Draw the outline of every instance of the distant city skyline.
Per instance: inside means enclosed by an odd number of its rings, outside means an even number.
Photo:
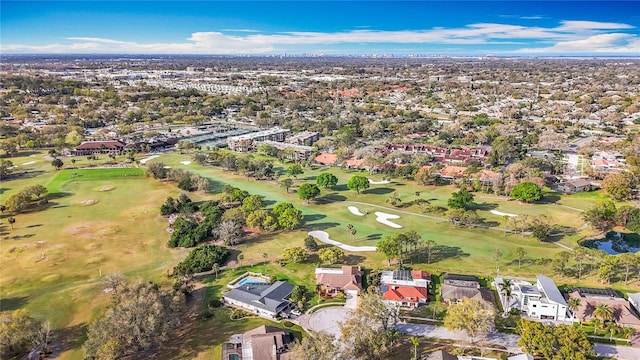
[[[282,2],[268,1],[204,1],[188,2],[166,1],[4,1],[0,2],[0,52],[7,54],[29,53],[38,54],[183,54],[223,55],[318,54],[335,55],[381,54],[464,55],[532,55],[536,56],[579,55],[640,56],[640,4],[634,1],[494,1],[413,1],[401,2],[379,1],[286,1]]]

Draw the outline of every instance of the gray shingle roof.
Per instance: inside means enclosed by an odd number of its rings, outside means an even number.
[[[233,289],[225,294],[224,297],[241,302],[275,313],[279,312],[285,305],[289,304],[288,298],[295,287],[285,281],[278,281],[269,285],[255,285],[243,286]]]

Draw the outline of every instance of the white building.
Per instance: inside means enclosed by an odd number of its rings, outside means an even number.
[[[536,283],[535,285],[522,281],[513,281],[511,286],[512,290],[511,294],[515,307],[526,313],[528,317],[539,319],[547,319],[559,321],[571,320],[571,316],[568,312],[567,303],[555,284],[550,278],[538,274]]]

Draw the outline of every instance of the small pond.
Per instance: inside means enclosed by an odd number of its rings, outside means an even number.
[[[603,250],[609,254],[614,255],[627,252],[635,253],[640,251],[640,235],[633,233],[623,233],[610,231],[606,234],[604,239],[588,240],[581,243],[582,246]]]

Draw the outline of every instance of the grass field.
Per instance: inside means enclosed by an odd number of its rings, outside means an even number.
[[[0,223],[0,261],[2,265],[0,292],[2,311],[25,308],[40,319],[48,319],[67,338],[82,337],[84,326],[100,314],[108,297],[100,291],[100,277],[118,271],[133,279],[152,280],[167,283],[166,272],[186,256],[187,249],[167,249],[167,220],[158,215],[159,207],[168,196],[177,196],[179,192],[175,185],[145,177],[142,168],[103,168],[54,170],[45,153],[27,153],[11,160],[27,173],[1,184],[1,202],[13,193],[29,185],[42,184],[53,194],[48,209],[17,215],[14,231]],[[385,236],[398,231],[413,230],[437,243],[430,265],[425,263],[426,256],[414,256],[408,265],[435,273],[449,272],[472,273],[489,277],[496,272],[493,251],[497,248],[504,252],[500,262],[500,274],[530,277],[540,273],[553,275],[548,266],[537,265],[534,259],[551,258],[563,249],[553,243],[541,243],[529,237],[505,233],[495,229],[454,229],[448,221],[426,217],[411,202],[420,196],[435,205],[444,205],[455,188],[451,186],[427,187],[400,180],[384,185],[375,185],[360,194],[347,189],[346,182],[354,174],[369,175],[364,173],[322,168],[306,169],[295,183],[314,182],[319,172],[330,171],[340,179],[335,189],[322,189],[321,199],[305,205],[293,190],[288,193],[275,182],[254,180],[212,167],[180,163],[190,159],[189,155],[169,153],[154,160],[175,168],[184,168],[212,179],[212,192],[220,191],[226,183],[263,196],[269,206],[281,201],[290,201],[304,213],[304,225],[300,230],[270,234],[251,234],[234,249],[233,260],[241,252],[245,258],[242,262],[222,271],[217,279],[213,276],[202,279],[205,286],[199,312],[211,297],[219,297],[226,283],[246,270],[267,273],[310,289],[314,287],[313,270],[320,260],[314,255],[306,263],[279,265],[273,261],[281,258],[282,249],[292,246],[302,246],[307,230],[326,230],[332,239],[359,246],[374,245]],[[220,345],[232,334],[245,331],[267,322],[260,319],[230,321],[227,310],[218,309],[209,320],[195,320],[161,350],[163,358],[220,358]],[[490,210],[529,216],[543,215],[571,227],[581,227],[580,211],[605,198],[599,192],[569,196],[547,195],[551,203],[530,205],[487,194],[476,194],[479,215],[497,228],[505,228],[504,217],[491,214]],[[380,252],[347,253],[345,263],[359,264],[368,269],[386,269],[387,261]],[[393,229],[376,221],[373,211],[381,211],[401,216],[395,222],[403,226],[401,230]],[[60,359],[81,359],[82,354],[79,341],[68,344]],[[594,233],[589,228],[556,241],[572,247],[581,239]],[[520,268],[512,251],[522,246],[528,254]],[[402,206],[394,208],[385,201],[395,191],[402,200]],[[355,216],[346,209],[350,204],[370,213],[363,217]],[[92,162],[78,157],[75,165],[99,166],[109,159]],[[581,283],[588,285],[598,285],[593,271]],[[214,194],[192,194],[193,201],[215,198]],[[352,243],[347,227],[353,224],[357,232]],[[575,283],[573,279],[555,277],[558,283]],[[284,171],[286,165],[276,164],[278,170]],[[628,288],[638,290],[635,282]],[[265,263],[263,253],[269,254]]]

